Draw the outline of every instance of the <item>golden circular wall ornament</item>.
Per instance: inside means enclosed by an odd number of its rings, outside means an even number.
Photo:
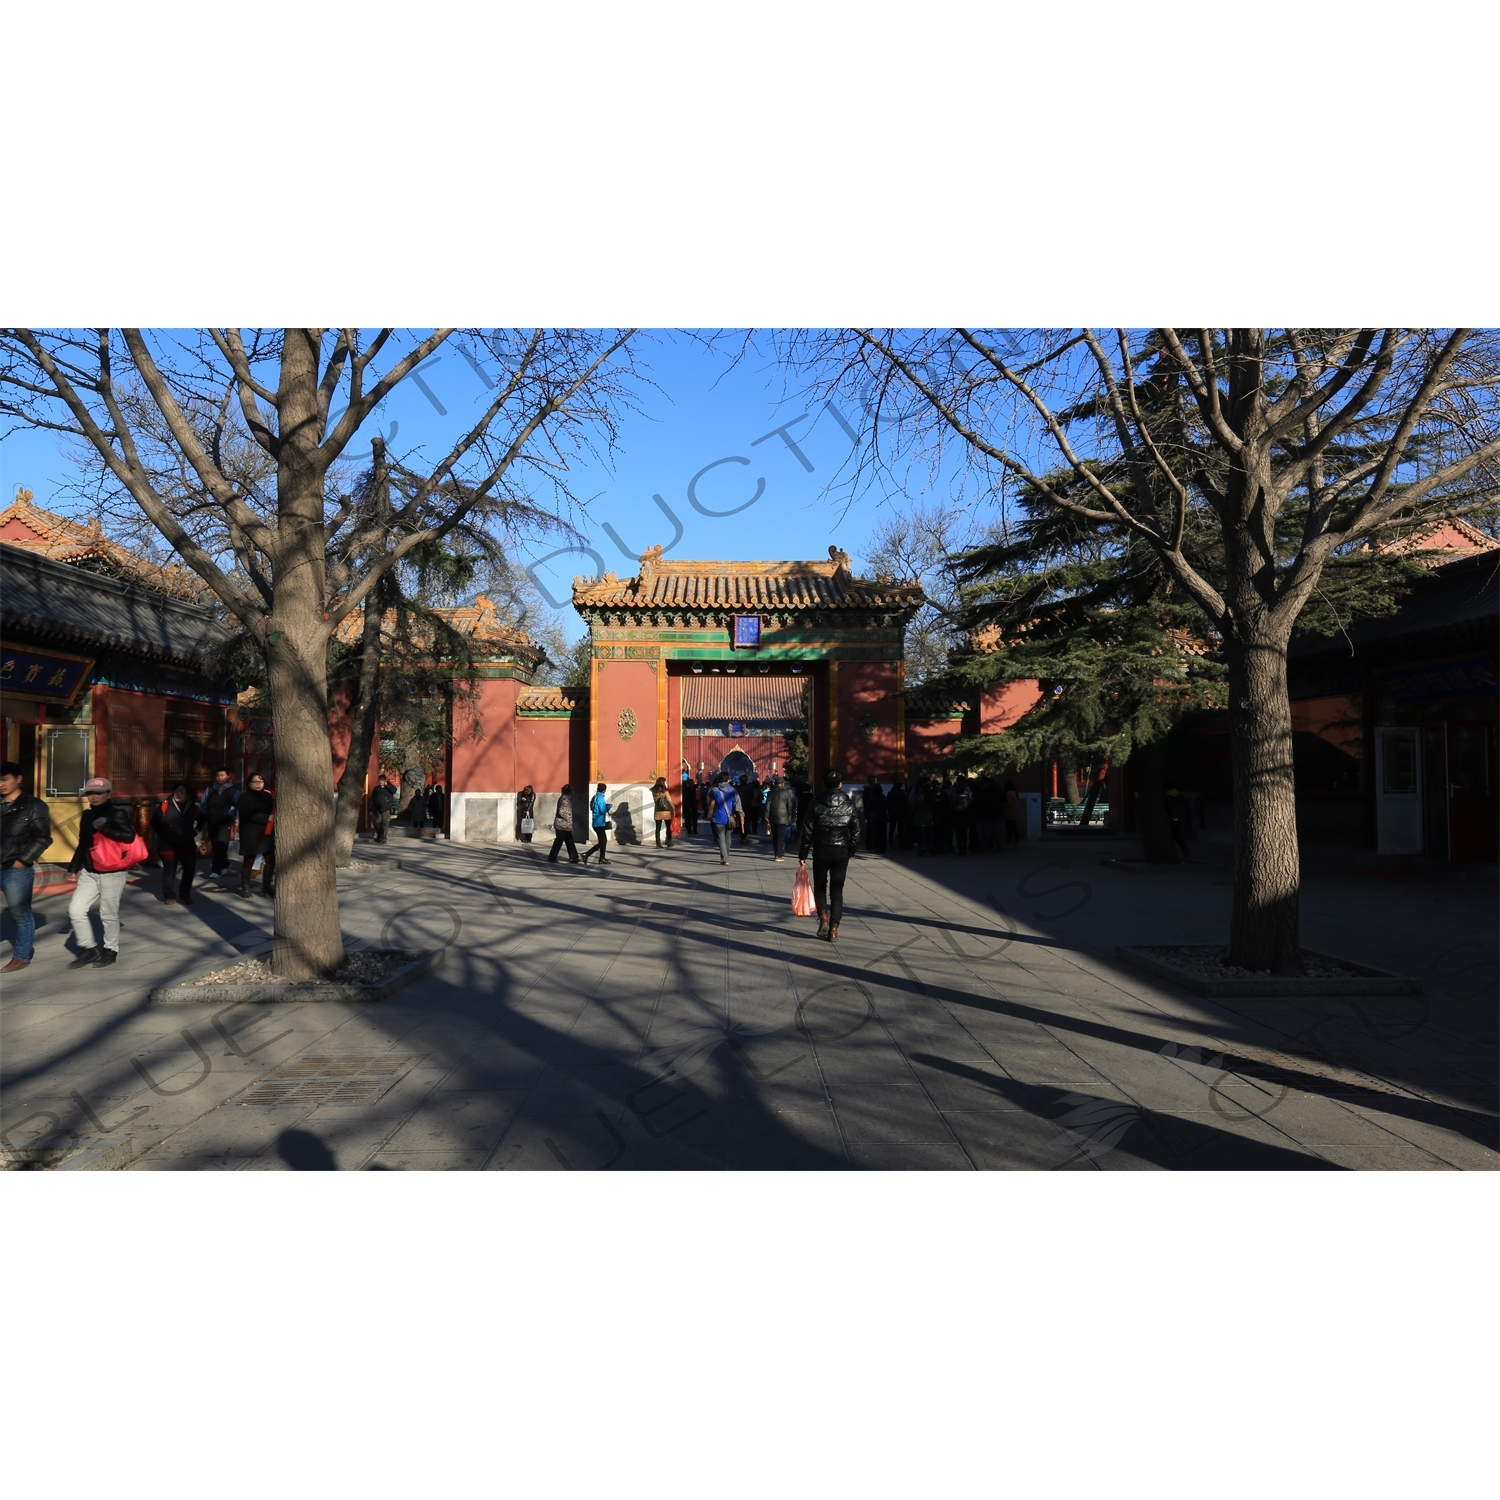
[[[629,740],[635,732],[638,726],[638,720],[632,709],[626,708],[620,714],[617,720],[617,730],[622,739]]]

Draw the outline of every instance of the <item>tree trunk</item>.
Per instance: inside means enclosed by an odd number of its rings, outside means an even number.
[[[318,450],[317,380],[319,336],[314,330],[286,329],[278,393],[279,452],[277,470],[278,538],[267,656],[277,760],[277,890],[273,968],[278,979],[294,981],[329,977],[344,954],[334,864],[332,755],[329,735],[326,655],[328,631],[324,610],[323,468]]]
[[[1080,801],[1078,779],[1076,769],[1063,769],[1062,774],[1065,800],[1069,805],[1077,806]]]
[[[1079,821],[1080,828],[1086,828],[1089,824],[1100,793],[1104,786],[1108,770],[1108,761],[1099,768],[1096,776],[1093,766],[1089,768],[1087,784],[1088,788]]]
[[[1137,817],[1145,862],[1157,865],[1173,865],[1181,863],[1180,853],[1170,828],[1165,801],[1166,785],[1165,740],[1157,740],[1148,744],[1138,745],[1132,760],[1138,797]]]
[[[381,609],[376,601],[377,589],[367,599],[364,614],[360,671],[354,687],[354,698],[351,704],[351,736],[349,756],[339,782],[335,834],[335,865],[341,868],[351,865],[359,815],[372,750],[376,725],[380,662]]]
[[[1286,976],[1301,975],[1299,892],[1300,874],[1295,812],[1291,720],[1287,686],[1286,641],[1282,633],[1237,631],[1229,638],[1229,713],[1233,769],[1235,878],[1228,961],[1253,971]]]

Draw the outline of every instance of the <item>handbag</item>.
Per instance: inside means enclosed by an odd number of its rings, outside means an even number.
[[[112,873],[122,871],[149,858],[149,851],[143,838],[138,833],[129,844],[122,844],[113,839],[101,839],[94,842],[90,855],[95,871],[99,873]]]
[[[805,865],[799,865],[792,892],[792,907],[795,916],[804,917],[813,916],[817,914],[816,902],[810,877]]]
[[[197,846],[197,853],[202,857],[211,857],[213,851],[211,841],[205,837],[198,842]]]
[[[520,830],[523,835],[529,835],[534,834],[535,828],[535,821],[532,816],[528,815],[522,818],[520,822]]]
[[[675,837],[679,836],[681,832],[681,819],[674,815],[670,820],[669,826],[671,835]]]

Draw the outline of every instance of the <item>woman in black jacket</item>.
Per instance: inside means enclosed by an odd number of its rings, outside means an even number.
[[[518,794],[516,808],[518,839],[524,843],[531,843],[533,838],[535,805],[536,796],[533,788],[529,783]],[[524,820],[533,819],[533,831],[527,831],[524,826]]]
[[[274,897],[274,795],[266,790],[263,776],[255,774],[249,777],[246,791],[241,794],[237,804],[239,818],[241,863],[240,882],[237,893],[241,897],[249,897],[254,861],[261,857],[262,892],[267,897]]]
[[[198,856],[197,843],[205,816],[187,783],[179,783],[170,798],[158,805],[151,815],[151,824],[157,835],[158,849],[162,859],[164,904],[174,904],[178,899],[185,905],[194,904],[191,892]]]

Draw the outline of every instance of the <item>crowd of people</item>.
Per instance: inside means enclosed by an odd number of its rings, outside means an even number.
[[[252,774],[242,790],[226,768],[220,768],[200,794],[183,781],[149,811],[149,823],[161,869],[161,899],[165,905],[192,905],[199,859],[209,859],[211,880],[230,881],[230,843],[239,838],[241,863],[235,895],[249,899],[254,874],[259,872],[264,896],[275,897],[274,797],[259,774]],[[67,867],[75,882],[67,913],[76,951],[69,967],[105,967],[117,962],[121,939],[120,905],[129,873],[150,858],[152,850],[140,837],[133,802],[116,798],[109,778],[96,776],[84,783],[78,842]],[[31,908],[37,862],[53,841],[48,804],[24,791],[20,765],[7,761],[0,769],[0,859],[6,903],[17,926],[13,952],[5,973],[27,968],[34,955],[35,918]]]
[[[1022,837],[1023,804],[1014,782],[985,773],[974,777],[952,771],[864,784],[858,803],[836,770],[826,772],[818,794],[807,781],[774,774],[763,782],[753,772],[736,777],[723,770],[711,777],[683,775],[676,800],[662,777],[650,789],[656,849],[681,849],[683,836],[705,836],[716,850],[721,867],[730,865],[732,850],[765,842],[773,862],[782,862],[796,837],[800,864],[810,861],[820,936],[836,941],[848,862],[861,848],[877,855],[904,850],[929,857],[999,852],[1019,845]],[[547,861],[557,863],[565,850],[569,864],[608,863],[609,833],[613,825],[608,784],[599,781],[587,798],[585,817],[592,841],[579,853],[580,813],[571,783],[562,787],[551,828],[554,837]],[[536,802],[535,791],[528,785],[518,797],[517,809],[522,841],[530,842]]]
[[[985,773],[971,777],[962,772],[946,772],[867,783],[861,788],[863,847],[872,853],[911,851],[920,856],[959,855],[998,852],[1018,846],[1023,836],[1021,796],[1013,781]],[[815,796],[808,781],[773,775],[763,783],[754,773],[734,777],[722,772],[711,778],[683,776],[680,796],[683,830],[694,834],[705,820],[717,831],[710,836],[720,839],[721,859],[727,861],[728,849],[768,838],[775,859],[782,860],[791,833],[799,828]],[[663,782],[658,783],[658,807],[671,805]]]
[[[710,777],[683,775],[676,800],[662,777],[651,788],[655,848],[680,849],[683,835],[706,835],[727,867],[734,849],[765,843],[773,861],[781,863],[797,838],[799,863],[811,861],[821,936],[836,940],[848,861],[861,847],[876,855],[905,850],[927,857],[1000,852],[1021,841],[1021,798],[1012,780],[946,771],[865,784],[858,805],[837,771],[826,772],[821,793],[803,779],[722,772]],[[275,798],[257,773],[240,789],[227,768],[220,768],[200,794],[182,782],[150,812],[164,905],[192,905],[199,859],[208,859],[210,880],[230,880],[230,844],[238,837],[241,858],[235,895],[248,899],[257,872],[264,897],[275,895]],[[131,804],[114,798],[107,778],[89,779],[78,846],[68,867],[77,880],[68,913],[77,950],[72,966],[113,964],[120,942],[119,908],[127,873],[108,858],[96,869],[94,854],[99,839],[126,845],[138,837]],[[8,973],[27,967],[34,955],[33,866],[52,840],[47,805],[22,791],[20,767],[7,762],[0,772],[0,876],[17,931]],[[612,817],[608,785],[599,781],[588,798],[582,853],[572,785],[563,786],[552,822],[551,863],[565,850],[570,864],[607,863]],[[371,797],[372,838],[383,844],[401,796],[393,777],[383,773]],[[441,826],[446,800],[440,785],[415,792],[404,814],[418,829],[431,822]],[[516,802],[520,838],[529,844],[535,829],[536,793],[527,785]]]

